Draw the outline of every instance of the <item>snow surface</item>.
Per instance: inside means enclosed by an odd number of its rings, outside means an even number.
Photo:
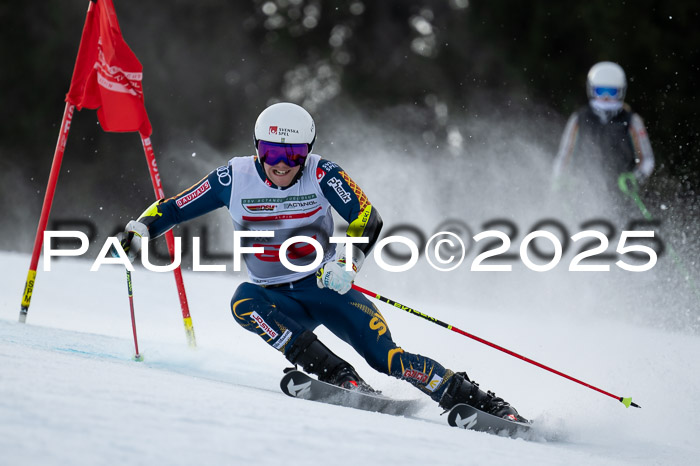
[[[615,400],[417,318],[379,303],[397,342],[406,349],[427,354],[456,370],[466,370],[486,388],[494,390],[538,424],[530,439],[511,439],[448,427],[437,406],[426,397],[419,415],[408,419],[287,398],[278,386],[286,360],[233,322],[228,309],[230,297],[243,276],[219,273],[184,273],[198,344],[196,350],[187,347],[172,274],[148,272],[139,267],[133,274],[137,329],[143,362],[135,362],[124,270],[117,266],[104,266],[99,272],[89,273],[91,260],[65,258],[53,263],[51,273],[40,270],[27,324],[17,324],[19,305],[30,256],[0,251],[0,465],[107,464],[383,464],[537,464],[541,465],[698,464],[700,342],[696,336],[638,325],[602,316],[559,315],[537,316],[519,311],[495,317],[487,308],[456,312],[454,302],[411,294],[387,281],[374,290],[615,394],[634,397],[643,409],[627,409]],[[353,363],[370,384],[396,397],[424,397],[410,385],[373,372],[349,347],[321,329],[321,339]]]

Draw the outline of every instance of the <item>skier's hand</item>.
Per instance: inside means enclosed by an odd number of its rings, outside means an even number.
[[[637,194],[639,184],[637,178],[633,172],[624,172],[619,175],[618,180],[618,187],[624,194],[633,195]]]
[[[348,263],[345,252],[341,253],[338,257],[336,261],[327,262],[317,273],[317,284],[319,288],[329,288],[341,294],[347,293],[351,288],[356,275],[363,263],[365,257],[363,252],[357,248],[353,246],[352,257],[351,263]]]
[[[128,258],[130,262],[134,262],[141,248],[142,241],[148,241],[149,237],[148,228],[144,224],[134,220],[131,220],[126,226],[124,232],[120,232],[116,236]],[[120,257],[113,247],[111,253],[113,257]]]

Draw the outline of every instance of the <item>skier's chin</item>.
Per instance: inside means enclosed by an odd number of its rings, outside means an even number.
[[[284,167],[274,166],[274,167],[267,165],[266,168],[266,173],[269,179],[276,185],[280,187],[286,187],[291,184],[300,168],[301,167]]]

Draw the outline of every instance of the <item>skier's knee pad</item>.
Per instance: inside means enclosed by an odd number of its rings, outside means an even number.
[[[233,317],[237,323],[248,330],[252,331],[256,324],[255,320],[252,317],[253,313],[259,315],[260,313],[254,311],[259,310],[259,307],[253,298],[245,298],[237,300],[234,298],[231,302],[231,309]],[[262,314],[267,314],[264,310]]]
[[[260,293],[260,290],[255,286],[248,283],[243,283],[238,287],[231,300],[231,311],[234,318],[241,326],[249,330],[255,327],[255,321],[250,317],[254,312],[267,318],[274,308],[271,303],[268,303]]]
[[[275,309],[274,305],[263,300],[250,297],[245,297],[238,299],[235,294],[231,303],[232,313],[237,323],[247,330],[259,335],[267,344],[280,351],[286,353],[288,344],[295,332],[300,330],[297,329],[298,325],[291,329],[290,326],[294,324],[290,319],[279,319],[280,313]],[[283,324],[279,321],[283,320]]]

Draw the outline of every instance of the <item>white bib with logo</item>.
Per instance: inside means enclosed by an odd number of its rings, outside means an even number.
[[[255,164],[258,163],[253,156],[232,158],[229,163],[232,167],[233,179],[229,209],[236,231],[273,231],[275,235],[270,238],[264,237],[242,238],[241,244],[246,247],[264,248],[264,252],[242,254],[247,267],[250,279],[256,284],[274,284],[292,282],[314,273],[316,269],[304,272],[294,272],[283,265],[279,258],[280,247],[286,239],[296,236],[305,236],[313,238],[322,245],[324,256],[322,263],[333,258],[336,253],[329,240],[334,228],[330,204],[323,194],[316,178],[317,167],[321,156],[310,154],[306,160],[301,177],[290,188],[280,189],[266,184],[258,174]],[[296,266],[305,266],[311,264],[316,258],[316,250],[312,244],[301,242],[291,245],[286,251],[287,260]]]

